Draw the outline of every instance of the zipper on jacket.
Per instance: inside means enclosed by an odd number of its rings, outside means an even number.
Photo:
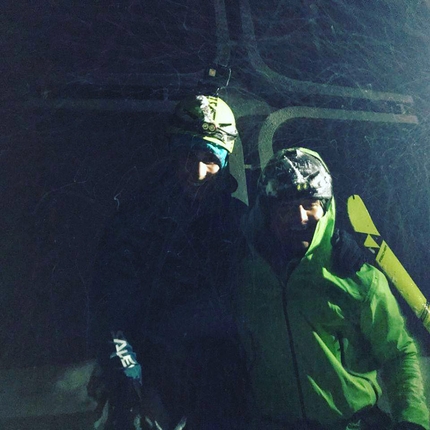
[[[282,289],[282,294],[283,310],[285,322],[289,339],[289,344],[292,360],[293,367],[296,380],[300,406],[302,418],[306,423],[307,417],[303,392],[302,385],[300,379],[299,370],[299,366],[296,354],[290,320],[289,319],[287,310],[286,285],[281,279],[280,282]]]

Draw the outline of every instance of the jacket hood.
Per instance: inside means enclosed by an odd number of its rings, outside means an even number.
[[[260,253],[269,263],[273,264],[280,259],[280,247],[276,245],[277,241],[269,229],[268,224],[268,210],[263,199],[259,195],[254,206],[249,211],[242,221],[242,230],[252,251]],[[301,261],[311,268],[315,265],[322,267],[327,267],[330,265],[332,244],[331,246],[331,241],[334,231],[336,213],[334,196],[328,202],[325,208],[326,210],[324,216],[318,221],[312,241]],[[300,148],[305,152],[309,152],[324,163],[320,156],[316,153],[305,148]],[[289,262],[285,261],[284,266]]]

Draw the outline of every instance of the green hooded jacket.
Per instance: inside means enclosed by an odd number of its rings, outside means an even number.
[[[429,430],[429,415],[424,396],[416,345],[406,330],[403,316],[383,274],[371,265],[365,264],[353,277],[343,278],[333,273],[331,240],[335,223],[335,203],[333,198],[325,214],[318,223],[312,242],[305,255],[300,261],[291,261],[281,275],[275,273],[271,266],[254,248],[255,238],[259,235],[270,241],[258,202],[245,221],[245,231],[251,251],[243,261],[239,272],[237,304],[241,336],[246,349],[253,395],[258,415],[271,421],[289,423],[305,419],[314,420],[331,429],[352,417],[354,413],[377,403],[382,391],[378,376],[381,372],[395,422],[407,421],[419,424]]]

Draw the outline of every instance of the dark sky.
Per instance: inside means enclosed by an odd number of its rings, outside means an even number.
[[[3,129],[0,153],[2,212],[0,254],[3,323],[0,332],[4,347],[1,362],[5,367],[75,361],[85,357],[87,297],[95,248],[105,221],[138,185],[143,171],[162,155],[167,146],[163,133],[174,103],[184,94],[194,91],[207,66],[216,62],[232,67],[230,85],[220,93],[236,112],[246,164],[259,165],[259,150],[269,114],[288,108],[273,131],[273,149],[300,144],[321,151],[335,177],[341,223],[347,226],[344,204],[349,194],[360,194],[366,202],[381,232],[422,290],[430,297],[428,268],[430,231],[429,182],[430,153],[428,137],[430,33],[429,4],[425,1],[348,1],[344,0],[260,1],[250,0],[218,1],[61,1],[6,2],[1,18]],[[247,173],[249,197],[252,202],[257,170]],[[419,323],[411,317],[411,328],[424,343],[425,335]]]

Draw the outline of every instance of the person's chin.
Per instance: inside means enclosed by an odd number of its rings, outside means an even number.
[[[308,243],[312,240],[313,234],[313,232],[309,230],[292,230],[288,232],[288,236],[292,238],[291,239],[296,241],[299,242]]]
[[[311,238],[309,234],[302,234],[305,232],[297,232],[293,234],[291,234],[285,238],[285,242],[290,242],[292,248],[300,252],[305,252],[309,247],[312,240],[312,236]]]
[[[206,194],[209,187],[209,183],[208,181],[198,182],[193,182],[187,181],[183,188],[184,190],[184,194],[190,198],[195,199],[195,198],[200,199]]]

